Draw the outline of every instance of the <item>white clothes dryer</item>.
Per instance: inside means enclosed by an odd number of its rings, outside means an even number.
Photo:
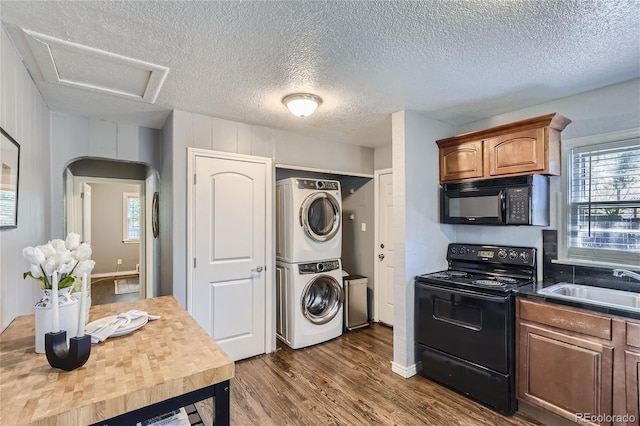
[[[294,263],[336,259],[341,258],[342,240],[342,203],[340,185],[339,181],[298,178],[290,178],[276,182],[276,260]]]
[[[340,260],[332,260],[319,262],[292,264],[283,262],[276,262],[276,311],[277,315],[276,328],[278,339],[294,349],[301,348],[321,343],[340,336],[343,330],[343,290],[341,265]]]

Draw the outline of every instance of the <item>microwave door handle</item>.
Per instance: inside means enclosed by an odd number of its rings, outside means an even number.
[[[501,219],[503,224],[507,224],[507,218],[506,197],[506,193],[505,195],[506,190],[501,190],[499,194],[500,205]]]

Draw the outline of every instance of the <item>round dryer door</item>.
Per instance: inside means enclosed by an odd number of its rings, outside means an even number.
[[[301,223],[307,235],[314,240],[320,242],[328,241],[336,235],[340,228],[341,215],[340,206],[337,200],[330,194],[322,192],[318,192],[310,195],[303,201],[300,211],[300,217]]]
[[[342,304],[342,289],[339,283],[333,277],[326,275],[321,275],[312,279],[306,286],[302,294],[301,301],[301,306],[304,316],[310,321],[315,324],[324,324],[332,320],[338,313]]]

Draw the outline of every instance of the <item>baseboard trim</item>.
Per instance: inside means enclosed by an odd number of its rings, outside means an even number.
[[[103,273],[91,274],[91,278],[101,278],[117,276],[134,275],[138,274],[138,272],[134,270],[130,270],[132,271],[125,271],[111,272]]]
[[[403,377],[404,378],[409,378],[417,374],[417,368],[416,364],[411,365],[407,367],[401,365],[395,362],[392,362],[392,371],[397,374]]]

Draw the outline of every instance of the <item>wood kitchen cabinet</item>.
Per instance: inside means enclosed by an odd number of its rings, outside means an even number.
[[[590,424],[640,426],[640,321],[549,303],[518,298],[516,306],[517,327],[516,340],[517,359],[516,390],[518,399],[580,424]],[[591,423],[575,416],[581,413],[609,416],[615,422]]]
[[[625,362],[626,394],[626,408],[629,415],[634,417],[634,421],[629,423],[631,425],[640,425],[640,323],[626,322],[626,342],[627,346],[625,352]]]
[[[513,174],[532,173],[544,173],[547,164],[545,155],[544,132],[544,128],[537,128],[489,138],[486,143],[487,144],[489,171],[490,176],[496,176]],[[546,170],[547,174],[559,174],[559,170],[554,167]]]
[[[532,174],[560,175],[560,133],[571,121],[559,114],[554,113],[479,131],[438,140],[440,167],[440,183],[515,175]]]
[[[611,339],[611,319],[605,316],[575,311],[554,305],[533,302],[519,299],[518,307],[517,346],[517,398],[538,406],[575,422],[579,413],[588,413],[598,415],[610,415],[613,411],[614,348]]]
[[[474,178],[482,178],[484,174],[483,161],[483,141],[472,141],[450,146],[440,149],[439,162],[440,160],[440,182],[446,182]]]

